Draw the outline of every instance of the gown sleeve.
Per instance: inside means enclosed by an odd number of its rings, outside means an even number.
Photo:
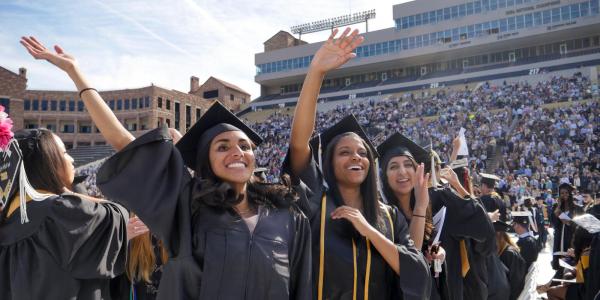
[[[447,188],[434,190],[430,195],[434,198],[442,198],[447,208],[446,221],[443,230],[447,231],[448,234],[457,239],[463,239],[468,238],[479,242],[483,242],[490,239],[495,239],[495,231],[493,225],[486,212],[484,207],[480,204],[478,200],[469,198],[462,198]]]
[[[400,269],[400,276],[395,276],[396,280],[396,286],[400,289],[404,300],[415,299],[428,299],[431,292],[431,277],[428,265],[422,253],[415,247],[414,243],[410,238],[408,224],[403,215],[399,213],[397,208],[392,206],[390,210],[391,216],[394,223],[394,241],[399,255]]]
[[[69,195],[63,195],[52,201],[49,216],[52,222],[46,222],[45,234],[38,234],[39,241],[46,245],[60,266],[71,273],[73,277],[80,279],[113,278],[123,272],[125,267],[127,250],[126,226],[128,218],[128,213],[125,208],[115,203],[108,202],[98,203]]]
[[[501,258],[502,261],[506,266],[509,269],[508,278],[510,286],[510,300],[516,300],[519,296],[523,289],[525,278],[527,272],[525,262],[518,252],[514,249],[508,248],[502,253]]]
[[[323,178],[316,161],[315,160],[311,149],[310,161],[300,174],[293,174],[290,163],[291,156],[289,149],[282,165],[282,174],[288,174],[291,178],[293,184],[300,197],[298,204],[300,208],[311,221],[315,215],[319,213],[321,205],[322,196],[325,189],[323,185]]]
[[[137,214],[144,223],[149,227],[150,231],[162,240],[170,251],[181,248],[179,244],[184,235],[190,235],[187,239],[191,240],[191,234],[189,197],[180,197],[181,191],[185,190],[191,179],[178,150],[173,145],[166,126],[149,132],[132,142],[105,162],[98,172],[97,179],[98,185],[105,196],[123,205]],[[173,257],[178,254],[172,252]]]
[[[293,222],[295,223],[294,230],[295,230],[291,256],[291,270],[290,274],[291,278],[290,287],[290,291],[291,299],[301,300],[305,299],[307,300],[312,299],[313,294],[312,275],[311,229],[309,221],[304,215],[297,213],[293,218]]]

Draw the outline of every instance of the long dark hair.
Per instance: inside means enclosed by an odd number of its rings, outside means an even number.
[[[329,192],[333,199],[335,204],[339,206],[344,204],[338,188],[333,165],[334,150],[341,139],[350,136],[359,138],[363,145],[367,151],[367,157],[369,161],[369,170],[365,179],[360,186],[360,191],[363,198],[363,210],[365,219],[373,226],[383,233],[385,233],[385,226],[383,222],[381,207],[379,199],[380,199],[377,188],[377,172],[374,161],[374,156],[368,144],[358,135],[352,132],[347,132],[338,135],[329,142],[326,148],[323,160],[323,166],[324,178],[329,187]]]
[[[392,190],[388,182],[387,171],[387,166],[392,158],[397,156],[391,156],[386,158],[382,161],[381,170],[382,189],[384,195],[388,201],[393,201],[389,204],[393,204],[399,206],[399,201],[400,201]],[[432,214],[431,201],[427,206],[425,222],[424,240],[428,242],[431,238],[434,227],[433,225]],[[410,208],[414,209],[416,201],[415,193],[413,188],[410,195]],[[408,158],[413,163],[413,167],[416,168],[417,162],[411,156],[401,155]]]
[[[210,158],[209,153],[212,140],[206,145],[201,145],[197,153],[197,163],[194,176],[195,184],[192,197],[192,213],[202,206],[206,206],[227,209],[232,208],[243,200],[244,194],[237,194],[230,184],[220,179],[214,172],[210,164]],[[281,178],[282,184],[277,184],[265,183],[255,180],[254,175],[250,177],[246,188],[247,198],[250,204],[255,206],[260,205],[282,208],[288,207],[298,199],[297,194],[293,188],[289,176],[284,174]],[[252,143],[252,149],[257,148]]]
[[[31,129],[17,132],[15,136],[18,142],[23,155],[23,160],[26,174],[32,187],[39,190],[44,190],[56,194],[62,194],[64,187],[70,187],[72,182],[65,182],[66,167],[66,162],[63,154],[56,143],[53,133],[46,129]]]

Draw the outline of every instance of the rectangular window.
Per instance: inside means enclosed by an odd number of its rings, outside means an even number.
[[[123,102],[122,99],[118,99],[117,102],[117,110],[122,110],[123,104],[122,106]]]
[[[570,6],[564,6],[562,7],[561,8],[561,13],[562,21],[565,21],[570,20]]]
[[[115,108],[115,100],[113,99],[109,101],[109,108],[112,110],[116,109]]]
[[[124,108],[125,110],[129,110],[130,108],[130,99],[125,99],[124,104]]]
[[[200,119],[201,115],[201,110],[200,108],[196,108],[196,121]]]
[[[178,102],[174,102],[175,118],[175,129],[180,130],[180,103]]]
[[[442,9],[438,9],[436,12],[436,16],[437,22],[440,22],[444,20],[444,10]]]
[[[587,2],[582,2],[584,3],[580,3],[580,13],[581,17],[583,17],[589,15],[589,3]]]
[[[546,10],[542,12],[542,21],[544,25],[551,23],[551,10]]]
[[[507,19],[503,19],[499,20],[499,28],[500,32],[506,32],[508,29],[508,23]]]
[[[170,99],[166,99],[166,110],[170,110],[171,108],[171,103]]]
[[[146,109],[147,108],[150,108],[151,107],[151,103],[150,98],[149,96],[145,96],[144,100],[145,104]]]
[[[25,99],[24,102],[24,110],[27,111],[31,110],[31,100],[29,99]]]
[[[56,111],[57,109],[57,101],[55,100],[51,100],[50,103],[50,110],[52,111]]]
[[[133,98],[132,101],[132,109],[137,109],[138,107],[138,100],[137,98]]]
[[[74,125],[72,124],[64,124],[63,127],[63,133],[74,133]]]
[[[39,101],[38,99],[34,99],[32,103],[32,110],[35,111],[39,111]]]
[[[432,11],[430,12],[429,13],[429,23],[435,23],[437,22],[437,18],[436,11]]]
[[[419,26],[422,25],[422,16],[421,14],[417,14],[416,16],[415,14],[415,26]]]
[[[466,4],[463,4],[459,6],[459,17],[463,17],[467,15]]]
[[[551,22],[553,23],[560,22],[561,20],[560,15],[561,9],[559,8],[555,8],[551,10]]]
[[[521,29],[523,28],[525,23],[524,20],[524,16],[522,15],[518,15],[520,16],[516,16],[516,23],[517,29]]]
[[[591,0],[590,3],[590,13],[591,15],[595,15],[600,14],[600,0]]]
[[[509,17],[507,20],[508,26],[508,30],[511,31],[512,31],[516,29],[516,18],[514,17]]]
[[[499,7],[498,6],[497,0],[490,0],[490,10],[495,10]]]
[[[77,101],[77,111],[79,112],[83,112],[84,110],[84,103],[81,101]]]
[[[498,7],[501,8],[501,9],[506,7],[506,0],[498,0]]]
[[[444,20],[450,20],[451,16],[451,9],[449,7],[445,7],[447,8],[444,8]]]
[[[157,99],[157,104],[158,108],[162,108],[162,99],[163,98],[159,97]]]
[[[190,128],[191,124],[191,107],[190,105],[186,105],[185,110],[185,114],[186,118],[185,123],[186,124],[185,129],[186,131]]]
[[[526,28],[534,26],[533,25],[533,14],[529,13],[525,15],[525,26]]]
[[[458,6],[452,6],[451,9],[451,18],[454,19],[458,18],[459,12],[458,14],[459,10]]]
[[[535,12],[533,15],[533,19],[534,25],[532,26],[538,26],[542,25],[542,12]]]
[[[580,12],[579,3],[577,4],[573,4],[570,6],[571,14],[571,19],[578,18],[580,17]]]
[[[474,10],[475,14],[477,14],[481,13],[482,9],[481,5],[481,1],[474,1]]]
[[[468,15],[472,15],[474,11],[474,6],[473,2],[468,2],[466,5],[466,14]]]
[[[507,0],[507,7],[511,7],[515,5],[515,4],[514,0]]]
[[[59,107],[60,111],[66,111],[66,100],[61,100],[59,103]]]
[[[416,16],[413,15],[409,16],[409,28],[412,27],[416,26],[415,25],[415,17]]]
[[[69,103],[69,111],[71,111],[71,112],[75,111],[75,102],[74,100],[70,100]]]
[[[47,111],[48,109],[48,101],[46,99],[42,99],[41,104],[41,111]]]

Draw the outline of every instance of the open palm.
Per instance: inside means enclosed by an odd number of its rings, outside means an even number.
[[[20,42],[35,59],[44,59],[48,61],[56,66],[66,72],[71,70],[77,65],[76,61],[74,57],[64,52],[60,46],[56,45],[54,47],[55,52],[53,52],[48,49],[34,37],[33,36],[29,37],[22,37]]]
[[[362,36],[358,36],[358,30],[354,30],[349,36],[350,28],[346,28],[339,38],[335,39],[339,29],[335,29],[327,40],[316,53],[312,61],[312,67],[324,73],[337,68],[345,63],[357,55],[352,51],[361,44],[364,39]]]

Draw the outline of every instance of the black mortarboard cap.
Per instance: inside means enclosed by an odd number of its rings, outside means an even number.
[[[243,131],[253,143],[257,146],[262,142],[262,138],[242,121],[219,102],[215,101],[211,106],[193,126],[186,132],[176,145],[180,152],[186,165],[190,168],[195,169],[197,165],[197,154],[199,146],[209,145],[213,138],[219,134],[229,131]]]
[[[529,219],[532,215],[531,212],[527,211],[513,211],[512,213],[513,223],[516,223],[524,225],[529,225],[530,223]]]
[[[562,189],[566,189],[570,191],[568,192],[571,192],[576,189],[574,186],[567,182],[560,184],[559,187],[559,192]]]
[[[503,222],[504,221],[497,221],[493,223],[495,231],[498,232],[508,232],[512,229],[511,224]]]
[[[378,146],[377,149],[384,161],[388,161],[392,157],[399,156],[403,155],[411,157],[418,163],[429,163],[430,156],[429,151],[422,147],[417,144],[413,141],[407,137],[400,133],[394,133]]]
[[[485,184],[490,187],[494,187],[497,181],[501,180],[500,179],[498,176],[491,174],[483,173],[478,174],[481,176],[481,183],[484,184]]]
[[[345,117],[334,125],[326,129],[318,135],[314,137],[310,140],[310,145],[313,150],[314,155],[316,160],[319,161],[318,155],[319,143],[320,143],[321,150],[323,153],[326,151],[327,147],[332,140],[337,136],[344,133],[351,132],[355,133],[359,136],[366,142],[372,153],[374,158],[377,158],[378,156],[377,150],[363,129],[358,122],[358,120],[352,114]]]

